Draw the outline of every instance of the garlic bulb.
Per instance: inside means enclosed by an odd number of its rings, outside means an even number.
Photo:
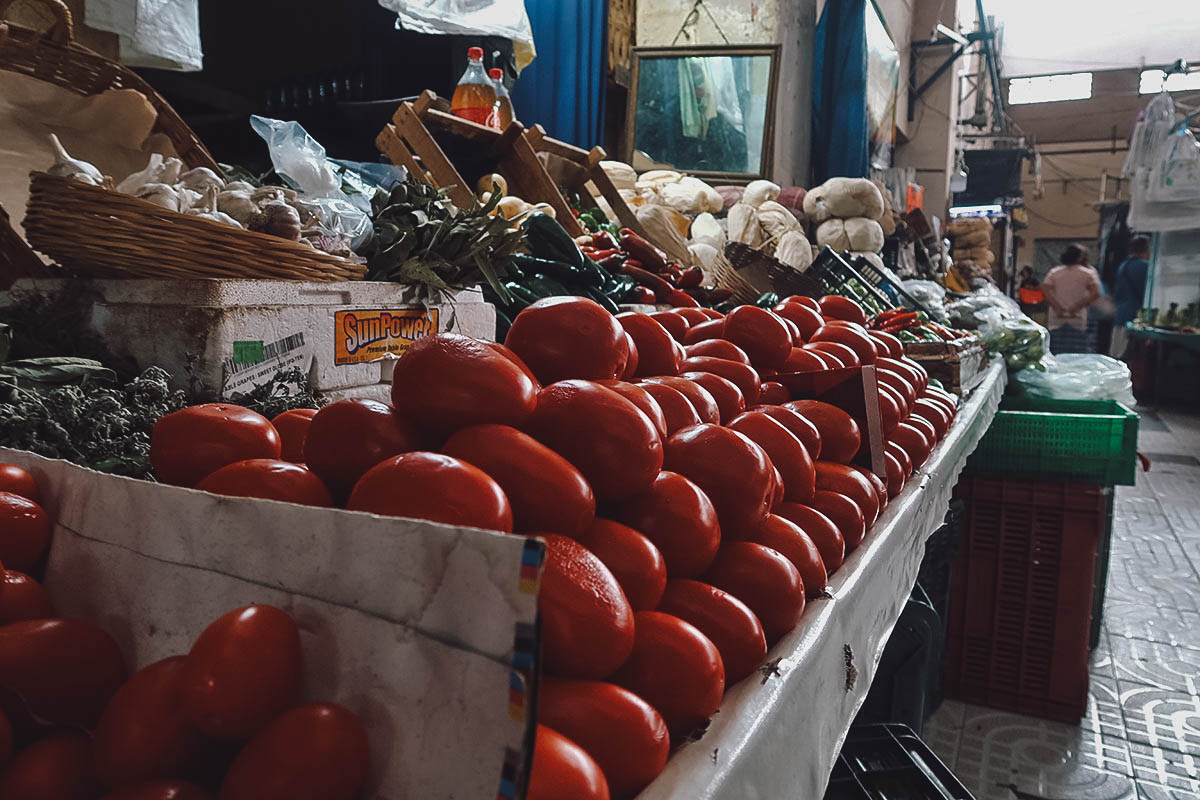
[[[251,230],[293,241],[300,241],[302,228],[299,213],[295,208],[282,202],[272,202],[263,206],[262,210],[251,222],[249,226]]]
[[[813,260],[812,246],[800,230],[794,230],[783,234],[776,245],[774,258],[800,272],[805,271],[811,264]]]
[[[770,181],[761,179],[749,182],[741,198],[742,202],[757,208],[765,201],[774,201],[779,197],[781,190],[780,186]]]
[[[711,213],[706,212],[697,215],[691,224],[689,236],[693,243],[706,243],[719,250],[723,250],[726,239],[726,235],[720,224]]]
[[[181,211],[180,195],[175,188],[169,185],[160,183],[147,183],[138,187],[133,196],[172,211]]]
[[[727,221],[728,229],[728,240],[744,244],[757,249],[762,244],[762,232],[758,221],[756,208],[744,203],[735,203],[729,210]]]
[[[67,152],[56,135],[52,133],[50,137],[51,144],[55,154],[56,161],[46,172],[51,175],[70,178],[80,182],[98,186],[105,184],[105,178],[95,166],[87,162],[71,157]]]
[[[508,195],[508,184],[505,178],[501,175],[497,173],[493,173],[482,176],[479,180],[476,187],[477,193],[481,194],[486,192],[490,193],[498,190],[502,195]]]
[[[202,201],[203,195],[199,192],[185,188],[178,188],[177,191],[179,198],[179,211],[186,213],[192,208]]]
[[[271,202],[286,202],[286,197],[282,187],[272,186],[262,186],[252,191],[251,197],[260,207]]]
[[[248,225],[252,219],[260,210],[258,204],[253,201],[249,190],[227,188],[217,195],[217,210],[227,214],[243,225]]]
[[[177,183],[183,187],[204,193],[211,187],[218,191],[224,188],[226,182],[208,167],[198,167],[181,174]]]
[[[793,214],[786,208],[774,200],[765,200],[757,208],[758,220],[768,238],[777,240],[789,231],[799,230],[800,225]]]
[[[251,195],[257,187],[250,183],[245,181],[233,181],[226,184],[225,190],[230,191],[244,191]]]
[[[152,153],[149,158],[149,162],[145,168],[131,174],[115,186],[117,192],[134,195],[141,186],[148,183],[174,183],[160,180],[163,169],[163,156],[158,153]]]

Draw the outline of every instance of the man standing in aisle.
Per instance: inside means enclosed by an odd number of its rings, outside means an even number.
[[[1143,303],[1149,263],[1149,240],[1142,235],[1130,240],[1129,257],[1119,265],[1114,286],[1114,299],[1116,308],[1110,355],[1119,359],[1123,357],[1128,344],[1128,335],[1126,324],[1134,319]]]

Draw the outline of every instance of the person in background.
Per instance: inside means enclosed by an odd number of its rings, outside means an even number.
[[[1060,259],[1061,264],[1050,271],[1042,282],[1041,288],[1049,306],[1047,326],[1050,330],[1050,348],[1052,353],[1093,353],[1094,347],[1088,327],[1088,306],[1100,296],[1100,284],[1098,272],[1087,263],[1089,251],[1081,245],[1071,245],[1065,249]]]
[[[1021,268],[1019,275],[1019,288],[1038,288],[1040,284],[1034,274],[1032,266],[1027,265]]]
[[[1134,319],[1143,304],[1149,263],[1150,245],[1147,237],[1139,236],[1131,240],[1129,248],[1129,257],[1119,265],[1114,286],[1114,299],[1116,308],[1110,355],[1115,358],[1123,358],[1128,345],[1128,332],[1125,324]]]

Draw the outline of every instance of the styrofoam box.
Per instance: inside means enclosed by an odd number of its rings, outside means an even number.
[[[388,282],[346,282],[324,283],[253,280],[140,280],[90,280],[95,296],[89,323],[116,355],[133,358],[142,367],[161,366],[182,383],[188,354],[199,356],[194,375],[208,386],[226,395],[246,391],[272,377],[279,367],[299,366],[308,370],[314,391],[332,393],[390,382],[393,359],[410,342],[433,330],[432,317],[424,319],[425,310],[412,287]],[[428,313],[436,316],[437,328],[491,341],[495,335],[495,311],[477,288],[459,292],[451,303],[429,304]],[[10,292],[55,292],[64,282],[53,280],[21,280]]]

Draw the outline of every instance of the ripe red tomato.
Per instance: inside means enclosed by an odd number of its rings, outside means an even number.
[[[609,312],[593,300],[581,297],[563,296],[543,298],[521,311],[513,321],[504,343],[528,365],[543,384],[574,378],[599,380],[619,377],[628,354],[621,325]]]
[[[890,452],[885,452],[885,460],[887,467],[887,490],[889,498],[894,499],[903,489],[906,479],[904,468],[899,459]]]
[[[666,471],[660,472],[649,489],[625,502],[616,512],[617,519],[644,535],[661,551],[668,577],[695,577],[701,575],[710,565],[720,543],[721,533],[716,510],[709,498],[700,488],[682,475]]]
[[[834,522],[828,517],[810,506],[791,503],[784,503],[775,509],[774,513],[794,523],[808,535],[818,549],[827,572],[830,574],[843,564],[846,550],[844,537]]]
[[[681,428],[702,423],[690,401],[677,389],[662,383],[649,381],[638,385],[651,396],[660,408],[665,424],[666,436],[670,435]]]
[[[309,428],[318,409],[289,409],[270,420],[281,438],[281,458],[285,461],[296,463],[304,463],[304,450]]]
[[[767,453],[772,463],[782,476],[784,488],[784,499],[796,502],[806,502],[811,499],[814,488],[814,463],[803,443],[785,426],[771,415],[761,411],[751,411],[740,415],[728,423],[729,428],[743,434],[759,445]]]
[[[529,367],[516,355],[497,345],[450,333],[441,333],[417,339],[395,364],[391,394],[392,404],[401,415],[418,426],[447,434],[460,427],[477,424],[492,423],[520,426],[532,411],[538,386],[528,375]]]
[[[658,610],[677,617],[694,626],[714,644],[719,652],[725,669],[725,682],[728,687],[752,674],[764,661],[767,650],[765,635],[757,617],[743,602],[727,592],[705,583],[688,579],[674,579],[669,581]]]
[[[736,541],[723,544],[705,577],[705,581],[733,595],[751,609],[761,622],[768,645],[772,645],[798,624],[805,606],[805,589],[800,572],[787,558],[774,549],[748,541]]]
[[[599,384],[616,392],[631,402],[641,410],[654,425],[661,437],[666,436],[667,432],[666,420],[662,409],[653,396],[643,387],[636,384],[621,380],[614,380],[610,381],[598,381]]]
[[[951,400],[931,387],[924,392],[919,399],[923,399],[935,404],[944,411],[952,423],[957,414],[957,407],[954,401]]]
[[[55,610],[47,592],[41,584],[26,574],[12,570],[4,570],[0,575],[0,626],[23,620],[48,619],[56,616]]]
[[[816,426],[808,419],[786,405],[759,405],[751,407],[749,411],[765,413],[781,424],[800,440],[814,461],[821,453],[821,443],[820,434]]]
[[[603,772],[593,758],[581,747],[555,730],[540,724],[537,728],[531,772],[525,800],[610,800],[611,795]]]
[[[76,732],[54,734],[34,743],[18,753],[0,778],[0,796],[7,800],[89,800],[94,797],[97,788],[89,772],[90,743],[87,734]]]
[[[370,759],[369,745],[365,727],[356,715],[339,705],[328,703],[314,703],[287,711],[262,728],[237,755],[223,779],[220,790],[220,800],[353,800],[366,780]]]
[[[11,568],[26,571],[31,570],[48,547],[51,535],[52,523],[44,511],[36,502],[9,492],[0,492],[0,562]]]
[[[17,464],[0,464],[0,492],[7,492],[12,493],[36,503],[41,504],[40,492],[37,484],[31,473]]]
[[[749,358],[741,348],[726,339],[707,339],[684,347],[687,358],[702,356],[718,358],[750,364]]]
[[[786,488],[783,477],[778,468],[773,466],[773,490],[771,507],[773,508],[784,501]]]
[[[928,386],[923,393],[923,395],[932,399],[943,401],[947,406],[947,410],[951,413],[952,417],[956,415],[958,406],[959,398],[955,395],[938,387],[932,386]]]
[[[892,371],[902,376],[919,392],[923,391],[928,378],[923,370],[908,358],[895,359],[894,358],[877,359],[877,366],[881,369]]]
[[[781,320],[788,329],[791,336],[791,342],[793,346],[799,346],[805,342],[805,337],[802,336],[799,326],[791,320],[784,316],[778,314],[776,315]]]
[[[649,314],[650,318],[654,319],[668,331],[675,340],[681,342],[691,324],[687,317],[676,311],[661,311]]]
[[[715,318],[706,313],[706,309],[699,309],[682,307],[671,309],[668,313],[673,313],[682,317],[688,321],[690,326],[705,322]]]
[[[750,405],[758,403],[761,383],[759,375],[754,368],[739,362],[705,356],[688,357],[683,363],[682,369],[689,371],[709,372],[725,378],[734,383],[741,391],[746,403]]]
[[[810,506],[832,520],[842,535],[845,542],[845,551],[847,555],[855,550],[861,543],[865,535],[866,525],[861,506],[852,499],[839,493],[818,489]]]
[[[895,335],[884,331],[876,330],[870,330],[867,334],[875,340],[881,356],[896,358],[902,357],[904,353],[903,344]]]
[[[601,680],[607,677],[626,659],[634,645],[634,613],[616,578],[598,557],[574,540],[554,534],[543,534],[548,546],[539,602],[542,617],[543,659],[547,672],[555,676]]]
[[[762,545],[778,552],[790,561],[800,574],[805,591],[806,599],[810,600],[822,595],[827,583],[828,573],[820,552],[812,538],[798,525],[786,518],[772,513],[760,525],[746,533],[746,541]]]
[[[814,349],[812,346],[805,344],[800,349],[810,354],[820,362],[825,370],[840,369],[846,368],[846,363],[830,353],[824,351],[819,349]]]
[[[670,743],[667,727],[660,714],[644,700],[626,689],[611,683],[592,681],[558,679],[547,677],[540,683],[538,695],[538,721],[576,743],[593,758],[604,774],[611,794],[617,798],[633,797],[664,769],[669,753]]]
[[[861,307],[854,301],[838,295],[825,295],[817,301],[820,312],[826,318],[852,321],[864,326],[867,322],[866,316]]]
[[[712,308],[700,308],[699,311],[705,315],[709,319],[720,319],[724,318],[725,314]]]
[[[199,635],[188,654],[178,679],[180,709],[187,724],[204,734],[221,739],[246,740],[291,705],[298,696],[301,678],[301,644],[298,626],[286,612],[268,605],[254,605],[233,610],[216,619]]]
[[[736,308],[725,317],[725,327],[722,337],[732,342],[746,352],[754,366],[760,368],[777,368],[785,361],[792,347],[792,338],[789,330],[778,317],[769,310],[751,305],[744,305]]]
[[[917,413],[915,408],[914,413],[910,414],[909,418],[905,420],[906,423],[920,430],[926,436],[931,448],[936,445],[939,439],[936,426],[928,419],[922,415]]]
[[[714,644],[694,626],[674,616],[656,611],[643,611],[636,614],[636,635],[634,647],[628,659],[613,677],[613,682],[626,688],[645,700],[661,714],[673,736],[678,737],[704,722],[718,709],[725,685],[725,673],[720,653]]]
[[[815,465],[817,489],[842,494],[853,500],[861,509],[867,528],[878,518],[880,508],[879,499],[872,484],[859,472],[853,467],[832,462],[818,461]]]
[[[885,453],[893,456],[899,463],[903,470],[904,476],[906,481],[910,478],[913,472],[913,463],[907,451],[898,444],[894,442],[887,442],[885,445]]]
[[[813,334],[809,339],[809,343],[831,342],[845,345],[854,351],[861,364],[873,364],[878,356],[878,352],[874,341],[866,334],[865,329],[861,330],[839,325],[827,324]]]
[[[684,336],[683,342],[685,346],[711,339],[722,338],[725,328],[725,318],[717,318],[698,323],[693,323]]]
[[[735,532],[761,521],[769,511],[773,497],[772,464],[765,450],[741,433],[714,425],[700,425],[680,430],[667,440],[664,468],[683,475],[693,482],[708,496],[717,512],[722,530]]]
[[[839,363],[848,368],[861,366],[862,362],[857,353],[850,347],[839,342],[827,341],[818,341],[804,345],[802,349],[825,353],[835,358]]]
[[[783,384],[772,381],[768,381],[761,384],[759,399],[759,403],[765,405],[775,405],[777,406],[789,401],[792,397],[789,391]]]
[[[682,377],[699,385],[711,394],[717,403],[720,414],[720,422],[724,424],[745,410],[746,403],[743,393],[733,382],[714,373],[702,372],[685,372]]]
[[[940,441],[947,433],[952,423],[952,419],[942,402],[924,397],[920,397],[916,402],[912,411],[914,416],[919,416],[927,420],[934,426],[937,440]]]
[[[348,510],[363,511],[381,515],[413,518],[451,525],[506,532],[512,532],[513,519],[511,506],[502,488],[484,471],[459,459],[435,453],[411,452],[384,461],[369,470],[355,485],[347,504]]]
[[[129,678],[110,700],[93,735],[92,758],[94,775],[107,786],[116,787],[170,775],[187,774],[206,743],[202,736],[187,725],[181,713],[179,691],[185,658],[177,655],[155,663],[142,669]]]
[[[885,437],[900,423],[900,401],[896,392],[885,384],[879,384],[877,392],[882,430]]]
[[[649,486],[662,467],[663,451],[662,441],[654,424],[631,402],[612,390],[593,382],[568,379],[546,387],[539,392],[537,408],[527,423],[527,431],[536,439],[574,464],[591,485],[599,501],[619,500],[637,494]]]
[[[41,619],[21,621],[0,627],[0,686],[20,696],[31,714],[50,724],[91,726],[95,724],[109,699],[126,677],[125,665],[117,644],[107,632],[87,622],[71,619]]]
[[[421,449],[420,438],[414,426],[390,406],[367,399],[354,398],[337,401],[324,407],[312,419],[305,445],[305,464],[322,479],[339,502],[344,502],[353,486],[371,468],[388,458],[406,452]]]
[[[914,470],[919,469],[929,457],[933,444],[925,432],[909,422],[902,422],[891,435],[891,441],[900,446],[910,457]]]
[[[789,320],[796,325],[802,338],[806,341],[818,329],[824,324],[824,319],[816,310],[807,306],[793,301],[785,300],[774,307],[775,313]]]
[[[288,461],[271,459],[253,459],[224,466],[200,481],[195,488],[199,490],[227,496],[258,498],[311,506],[331,507],[333,502],[330,492],[320,478],[306,466]]]
[[[153,780],[123,787],[104,796],[101,800],[211,800],[211,795],[194,785],[183,781],[173,780]]]
[[[513,519],[513,530],[518,532],[545,531],[577,538],[589,527],[595,515],[595,498],[590,486],[577,469],[564,458],[526,434],[508,426],[498,425],[481,425],[460,429],[442,447],[443,454],[477,467],[493,479],[503,491],[510,506]]]
[[[907,417],[916,398],[916,392],[912,384],[894,368],[879,368],[876,372],[877,383],[881,386],[885,386],[893,390],[899,395],[902,402],[900,409],[902,417]]]
[[[631,312],[617,314],[616,320],[633,339],[638,353],[638,365],[634,375],[636,377],[679,374],[679,365],[674,338],[660,323],[646,314]]]
[[[815,311],[819,311],[819,305],[814,298],[804,295],[791,295],[784,298],[782,302],[794,302]]]
[[[613,574],[624,593],[633,611],[652,610],[658,605],[667,581],[666,563],[660,551],[646,536],[623,524],[605,519],[598,518],[576,539],[604,563]]]
[[[675,389],[683,394],[692,406],[702,423],[718,424],[720,419],[720,409],[713,395],[698,384],[681,377],[667,377],[647,379],[641,383],[660,383]]]
[[[898,360],[901,363],[908,366],[912,370],[916,372],[920,379],[919,388],[919,392],[923,393],[929,387],[929,378],[927,370],[919,363],[906,355]]]
[[[814,424],[819,431],[821,444],[820,455],[825,460],[848,464],[860,450],[862,442],[858,424],[848,413],[837,407],[825,402],[814,400],[797,400],[784,405]]]
[[[879,507],[881,510],[886,507],[889,498],[885,481],[869,469],[860,466],[851,467],[866,479],[874,489],[879,502]]]
[[[640,355],[635,341],[627,330],[624,336],[624,347],[626,355],[621,369],[618,376],[622,380],[628,381],[633,379],[636,374],[639,367]]]
[[[256,458],[281,458],[281,443],[279,434],[266,418],[248,409],[229,404],[211,403],[188,407],[163,417],[156,423],[151,436],[150,461],[159,479],[166,483],[191,487],[222,466],[239,461]]]

